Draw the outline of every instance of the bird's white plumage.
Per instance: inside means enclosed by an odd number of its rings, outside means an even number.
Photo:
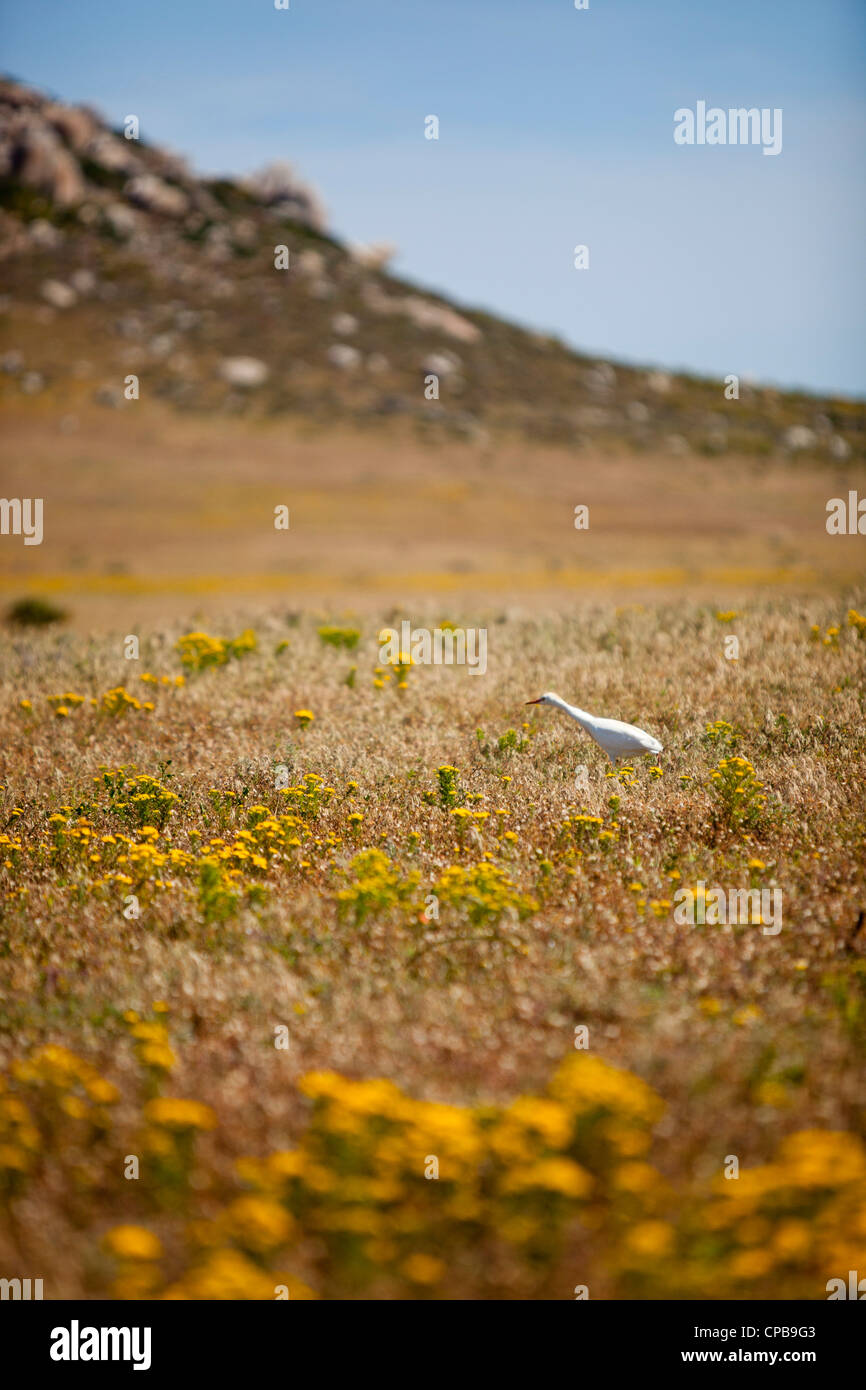
[[[535,704],[546,704],[562,710],[577,722],[594,740],[614,764],[618,758],[649,753],[657,754],[662,751],[662,744],[647,732],[633,725],[617,720],[598,717],[568,703],[553,692],[547,692],[538,699],[526,703]]]

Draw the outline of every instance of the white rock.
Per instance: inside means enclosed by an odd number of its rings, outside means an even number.
[[[242,356],[224,359],[219,366],[220,377],[231,386],[250,389],[263,385],[269,376],[269,370],[266,364],[260,360],[252,357]]]
[[[322,253],[313,249],[309,248],[304,250],[296,257],[292,258],[294,266],[302,275],[313,277],[319,277],[324,274],[326,267],[326,260]]]
[[[106,132],[100,132],[87,146],[85,152],[88,158],[105,170],[114,173],[132,173],[141,165],[138,157],[131,148],[132,143],[118,138]]]
[[[164,333],[153,336],[148,345],[148,349],[151,354],[158,358],[165,358],[172,352],[175,342],[174,336],[170,333]]]
[[[189,209],[189,200],[181,190],[149,174],[143,174],[130,179],[125,188],[125,194],[131,201],[151,211],[173,217],[185,216]]]
[[[342,370],[355,370],[361,362],[361,353],[355,348],[345,344],[334,344],[328,349],[327,358],[330,364]]]
[[[851,448],[847,441],[842,436],[834,435],[831,439],[829,445],[829,449],[832,456],[837,459],[842,460],[846,459],[850,456]]]
[[[448,306],[438,304],[415,295],[411,295],[400,300],[392,301],[395,310],[404,314],[418,327],[440,331],[458,340],[469,343],[478,341],[482,335],[478,327]]]
[[[670,374],[662,371],[648,373],[646,380],[647,387],[657,394],[661,395],[668,394],[672,387],[673,382]]]
[[[232,239],[239,246],[245,249],[253,249],[256,245],[258,238],[257,226],[251,218],[239,218],[232,223],[231,230]]]
[[[616,385],[616,372],[608,363],[598,363],[584,373],[584,382],[587,388],[594,394],[607,397],[612,393]]]
[[[270,206],[275,215],[285,217],[324,232],[327,222],[325,211],[315,190],[299,179],[292,166],[287,161],[276,161],[249,176],[244,182],[245,187],[260,201]]]
[[[787,429],[782,438],[783,447],[792,452],[796,452],[814,447],[817,440],[817,436],[814,431],[805,426],[795,425]]]
[[[77,154],[81,154],[95,137],[98,131],[97,122],[93,114],[80,107],[68,107],[60,104],[50,103],[43,110],[43,114]]]
[[[43,282],[41,290],[42,297],[53,307],[59,309],[66,309],[72,307],[77,302],[77,295],[72,287],[60,281],[50,279]]]
[[[56,249],[63,239],[62,233],[51,223],[44,219],[35,219],[29,224],[28,233],[31,240],[38,248],[49,250]]]
[[[332,331],[341,336],[346,336],[354,334],[357,330],[359,326],[358,318],[348,313],[338,313],[333,316],[331,324]]]
[[[78,294],[85,296],[93,293],[96,288],[97,282],[95,274],[90,270],[86,268],[79,268],[73,272],[69,279],[72,286]]]
[[[134,210],[120,203],[110,203],[104,208],[105,216],[112,229],[117,236],[124,238],[131,236],[136,230],[139,224],[139,218]]]
[[[455,353],[444,351],[440,353],[433,352],[426,355],[422,362],[422,371],[426,374],[432,374],[443,379],[449,377],[459,370],[462,365],[461,359]]]
[[[353,245],[349,247],[349,254],[356,263],[368,269],[375,270],[382,270],[397,253],[397,247],[390,243],[376,243]]]

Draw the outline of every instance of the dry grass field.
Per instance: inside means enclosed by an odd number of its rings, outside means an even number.
[[[338,242],[296,176],[200,179],[174,155],[5,78],[0,84],[0,407],[5,443],[0,534],[0,1282],[41,1278],[46,1299],[826,1299],[829,1281],[866,1273],[866,881],[866,552],[863,534],[827,534],[827,502],[866,492],[864,401],[597,358],[390,274],[388,253]],[[485,629],[486,671],[383,657],[378,634],[405,619],[415,628]],[[655,734],[664,752],[615,771],[573,721],[525,702],[546,691]],[[28,546],[9,519],[30,500],[42,504],[42,542]],[[515,274],[533,275],[533,253],[515,231]],[[715,333],[721,278],[700,311]],[[575,299],[574,341],[588,331]]]
[[[0,1180],[6,1200],[0,1259],[5,1274],[44,1277],[46,1298],[521,1297],[714,1297],[825,1298],[827,1280],[865,1266],[866,1158],[862,1088],[866,1011],[864,843],[866,759],[863,588],[816,597],[755,597],[729,612],[679,596],[625,604],[585,597],[568,612],[427,598],[405,613],[415,624],[472,623],[488,627],[487,675],[456,667],[382,668],[376,634],[393,607],[329,629],[311,611],[238,603],[195,640],[184,620],[4,638],[0,992]],[[615,775],[601,753],[568,719],[522,704],[545,690],[650,729],[666,751]],[[677,924],[676,890],[697,887],[781,891],[781,923]],[[124,659],[124,635],[140,634],[139,660]],[[724,657],[728,635],[740,640],[739,660]],[[419,563],[409,539],[399,565]]]

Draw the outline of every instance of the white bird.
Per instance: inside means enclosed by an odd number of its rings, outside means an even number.
[[[661,743],[651,735],[636,726],[617,720],[597,717],[579,708],[569,704],[555,693],[547,692],[537,699],[526,702],[526,704],[547,704],[562,710],[577,722],[603,750],[615,767],[617,759],[632,755],[649,753],[658,754],[663,751]]]

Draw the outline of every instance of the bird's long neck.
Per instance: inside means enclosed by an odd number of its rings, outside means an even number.
[[[560,697],[556,696],[550,701],[585,728],[591,727],[595,722],[594,717],[587,712],[567,702]]]

